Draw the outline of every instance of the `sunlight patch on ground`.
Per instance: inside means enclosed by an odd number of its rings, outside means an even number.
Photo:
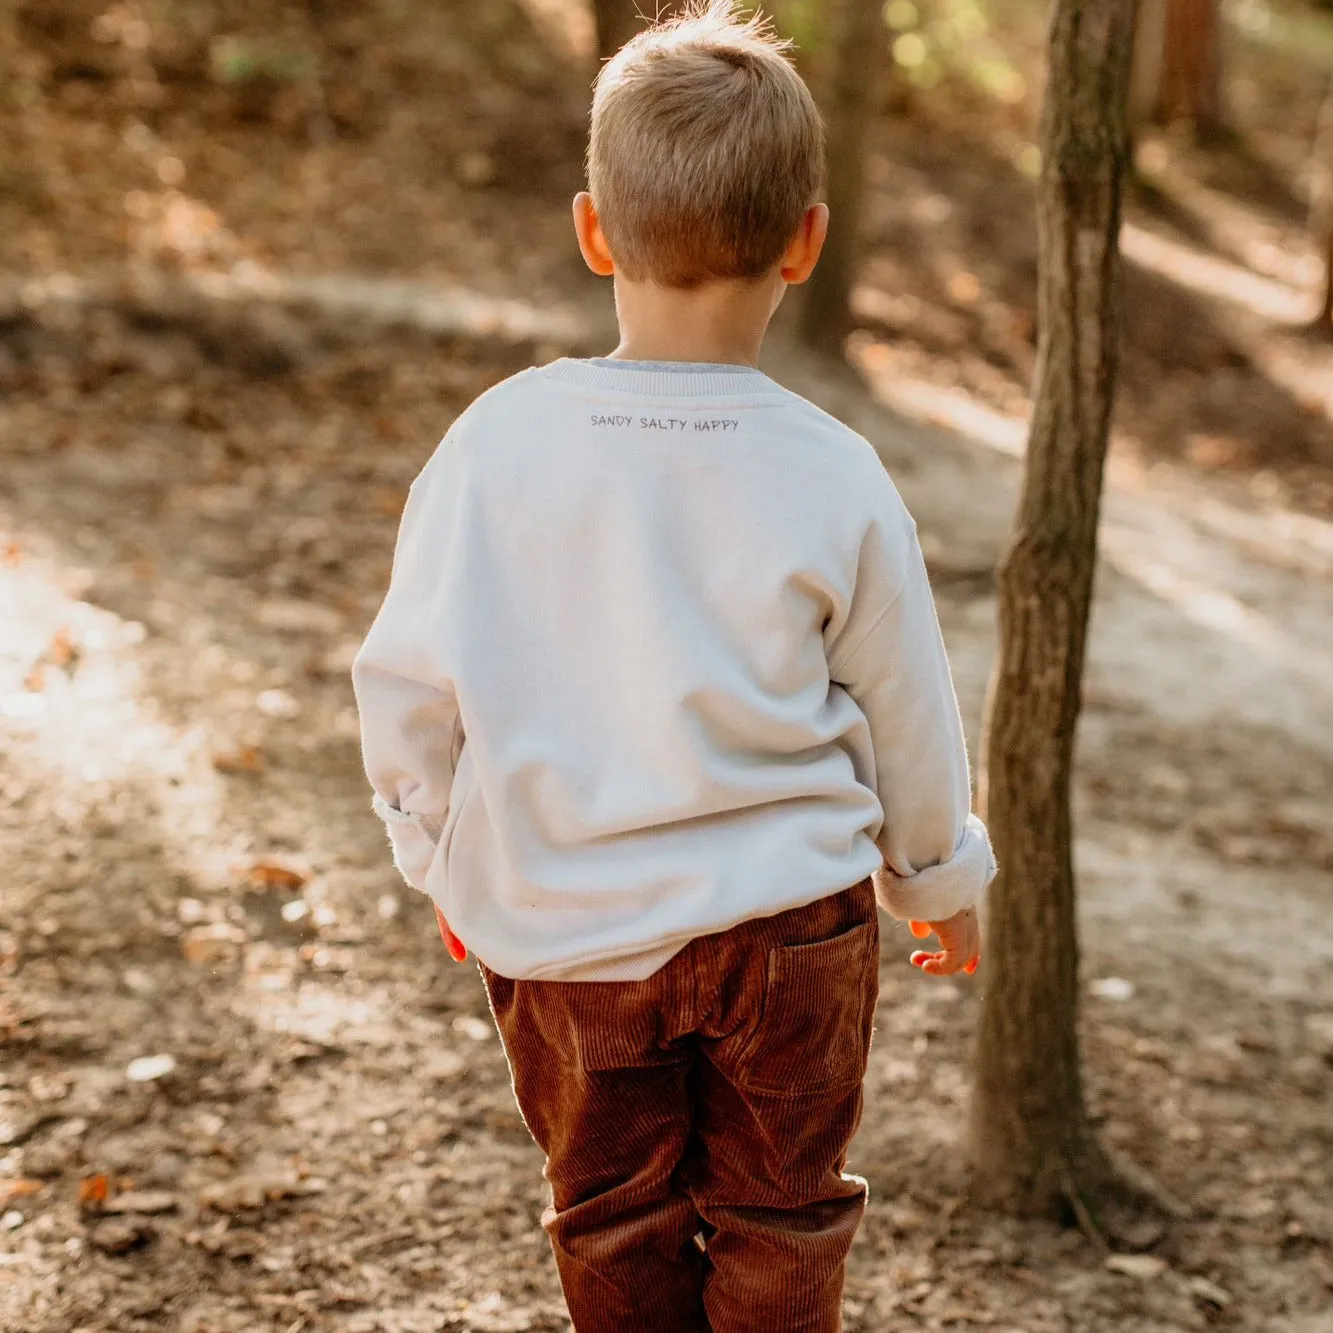
[[[529,341],[561,349],[585,345],[594,332],[575,310],[509,298],[494,298],[464,287],[346,274],[303,275],[278,273],[245,259],[224,270],[173,274],[142,268],[127,282],[105,284],[63,273],[24,281],[15,294],[20,303],[33,309],[50,303],[86,307],[119,303],[136,297],[152,308],[169,308],[180,301],[201,300],[227,305],[264,305],[296,311],[313,309],[322,315],[471,339],[497,339],[513,343]],[[0,299],[10,296],[0,285]]]
[[[143,642],[144,628],[78,598],[83,578],[78,570],[63,570],[26,553],[13,538],[5,538],[11,553],[0,568],[0,620],[7,628],[0,646],[0,713],[10,730],[26,735],[37,753],[76,779],[92,783],[160,756],[167,732],[143,713],[137,703],[137,669],[125,652]]]
[[[1135,580],[1139,585],[1177,608],[1191,622],[1234,638],[1275,661],[1290,666],[1300,663],[1299,645],[1265,617],[1245,606],[1227,591],[1189,577],[1143,544],[1141,536],[1108,520],[1103,525],[1100,543],[1101,552],[1119,571]]]
[[[1243,647],[1250,655],[1299,680],[1305,694],[1292,696],[1296,708],[1315,706],[1316,696],[1333,712],[1333,680],[1325,664],[1333,658],[1333,641],[1320,643],[1246,604],[1247,588],[1231,548],[1262,555],[1274,550],[1282,557],[1271,562],[1289,568],[1300,559],[1305,570],[1332,573],[1333,526],[1305,516],[1277,513],[1257,515],[1228,504],[1214,495],[1200,495],[1197,482],[1187,494],[1154,471],[1148,474],[1133,458],[1111,458],[1100,535],[1101,556],[1118,572],[1180,613],[1185,620]],[[953,432],[992,451],[1017,459],[1024,454],[1029,423],[978,403],[963,392],[912,379],[895,372],[886,356],[859,357],[877,400],[903,417]],[[1319,621],[1314,609],[1287,605],[1290,623]],[[1271,603],[1257,587],[1253,599],[1259,606]],[[1324,594],[1323,583],[1311,589],[1312,601]]]
[[[1333,522],[1313,516],[1281,509],[1245,510],[1206,496],[1190,504],[1191,516],[1200,526],[1227,538],[1239,547],[1271,563],[1326,579],[1333,579]]]
[[[888,367],[877,366],[873,348],[867,348],[864,360],[876,399],[900,415],[925,424],[943,427],[983,444],[993,450],[1019,459],[1025,453],[1028,425],[1027,420],[1009,416],[973,399],[963,392],[896,374],[876,373]]]
[[[1130,833],[1121,825],[1084,828],[1076,852],[1080,889],[1079,909],[1086,933],[1093,940],[1116,934],[1130,951],[1154,958],[1157,973],[1164,976],[1205,956],[1239,970],[1253,989],[1292,1000],[1308,999],[1311,987],[1333,962],[1333,942],[1325,928],[1325,909],[1315,867],[1275,867],[1198,857],[1196,849],[1173,830]],[[1173,897],[1190,893],[1208,909],[1192,913],[1188,931],[1163,931],[1162,915]],[[1282,911],[1255,912],[1255,901],[1282,902]]]
[[[1246,308],[1275,323],[1295,325],[1309,319],[1313,313],[1309,294],[1256,274],[1218,257],[1202,254],[1187,245],[1148,231],[1132,222],[1125,222],[1121,235],[1121,251],[1129,261],[1182,287],[1213,299]]]
[[[258,1028],[300,1038],[322,1045],[343,1042],[389,1047],[399,1039],[400,1025],[383,1003],[350,993],[344,988],[311,981],[301,981],[295,990],[260,987],[251,994],[251,1004],[244,1005]]]
[[[1187,214],[1192,224],[1215,247],[1234,254],[1248,270],[1299,290],[1314,290],[1323,275],[1319,259],[1306,244],[1292,245],[1288,228],[1278,224],[1248,197],[1243,197],[1205,185],[1173,165],[1172,147],[1160,140],[1146,142],[1138,152],[1138,165],[1151,186]]]
[[[69,817],[77,819],[113,797],[117,785],[131,778],[149,783],[160,816],[162,840],[187,870],[198,867],[199,850],[215,827],[220,806],[218,779],[207,759],[202,735],[165,724],[145,696],[137,650],[146,637],[145,627],[84,600],[92,575],[31,552],[17,534],[0,525],[0,652],[0,732],[18,794],[24,789],[24,769],[32,763],[60,775],[61,798]]]
[[[1312,359],[1306,350],[1292,345],[1292,340],[1265,339],[1254,346],[1251,353],[1255,366],[1276,386],[1285,392],[1311,414],[1333,418],[1333,366],[1329,366],[1325,357],[1323,365],[1312,364]]]

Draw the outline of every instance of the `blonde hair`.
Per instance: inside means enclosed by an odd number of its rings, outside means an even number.
[[[823,173],[823,126],[809,90],[785,54],[791,44],[776,38],[768,21],[757,14],[745,21],[738,16],[735,0],[690,0],[682,16],[650,27],[629,41],[602,69],[595,86],[587,164],[590,193],[616,267],[631,280],[651,280],[663,286],[687,288],[712,279],[759,277],[777,264],[819,191]]]

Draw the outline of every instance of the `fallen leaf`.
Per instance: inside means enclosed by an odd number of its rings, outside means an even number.
[[[45,660],[55,666],[64,667],[72,663],[78,654],[72,639],[68,627],[62,625],[55,632],[46,649]]]
[[[80,1180],[76,1202],[81,1210],[91,1210],[100,1209],[109,1199],[111,1188],[111,1178],[105,1173],[98,1173]]]
[[[140,1191],[131,1190],[124,1193],[118,1194],[103,1204],[103,1211],[108,1214],[157,1214],[173,1211],[179,1206],[176,1197],[167,1191],[144,1190]]]
[[[1231,1304],[1232,1300],[1230,1293],[1220,1286],[1201,1276],[1194,1276],[1189,1279],[1189,1290],[1192,1295],[1199,1299],[1220,1309],[1225,1309]]]
[[[1157,1256],[1149,1254],[1112,1254],[1105,1261],[1106,1270],[1143,1280],[1150,1280],[1162,1275],[1168,1268],[1166,1261]]]
[[[256,887],[286,891],[296,891],[303,887],[310,878],[309,872],[291,863],[271,858],[257,860],[244,868],[243,873],[247,881]]]
[[[263,771],[265,764],[264,754],[260,747],[253,745],[242,745],[233,750],[220,752],[213,755],[212,760],[213,767],[218,771],[227,774],[258,773]]]
[[[262,1208],[268,1203],[322,1192],[326,1187],[326,1182],[317,1178],[304,1179],[296,1172],[245,1174],[204,1188],[198,1196],[201,1206],[224,1212],[250,1211]]]
[[[45,1187],[43,1181],[27,1178],[21,1178],[0,1182],[0,1208],[7,1207],[10,1202],[16,1199],[33,1195],[42,1191]]]
[[[182,952],[187,961],[198,966],[215,967],[232,965],[238,960],[241,949],[247,938],[243,930],[226,922],[217,922],[191,928],[182,939]]]

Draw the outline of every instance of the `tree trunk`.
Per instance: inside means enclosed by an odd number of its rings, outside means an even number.
[[[604,61],[615,55],[620,48],[645,27],[645,21],[640,15],[640,7],[636,0],[594,0],[594,19],[599,61]],[[651,14],[655,11],[651,6],[643,5],[643,12]]]
[[[1133,103],[1137,115],[1163,125],[1187,123],[1201,136],[1222,130],[1225,121],[1222,90],[1222,20],[1219,0],[1141,0],[1140,31],[1136,54]]]
[[[1016,527],[998,574],[1000,645],[987,708],[981,789],[1001,869],[990,898],[986,988],[981,1010],[972,1119],[972,1145],[977,1193],[990,1203],[1020,1212],[1083,1212],[1110,1174],[1087,1123],[1079,1063],[1077,942],[1071,844],[1070,781],[1094,569],[1101,488],[1118,359],[1121,199],[1128,147],[1127,102],[1135,0],[1055,0],[1042,134],[1043,170],[1038,199],[1040,332],[1032,424]]]
[[[835,15],[836,27],[832,43],[830,80],[825,112],[828,133],[827,200],[830,211],[829,232],[821,260],[809,282],[801,311],[800,336],[809,345],[826,350],[838,350],[850,322],[850,297],[858,252],[858,227],[864,190],[865,142],[874,107],[883,60],[885,28],[880,0],[840,0]]]
[[[1333,336],[1333,80],[1330,80],[1320,111],[1313,148],[1314,165],[1310,219],[1312,232],[1323,260],[1323,285],[1320,308],[1311,327],[1325,336]]]

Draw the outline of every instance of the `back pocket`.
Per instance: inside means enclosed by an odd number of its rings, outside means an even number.
[[[769,954],[763,1003],[755,1037],[739,1063],[736,1080],[745,1089],[776,1096],[800,1096],[846,1089],[860,1083],[865,1076],[877,986],[878,924],[867,922],[829,940],[774,948]]]

